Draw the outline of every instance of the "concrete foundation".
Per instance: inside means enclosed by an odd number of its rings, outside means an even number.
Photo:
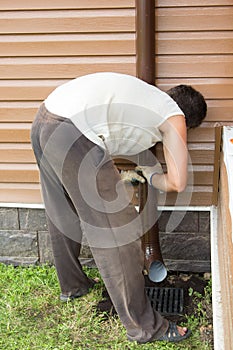
[[[209,212],[189,211],[185,212],[179,211],[163,211],[159,218],[159,224],[161,248],[164,261],[168,270],[181,271],[204,272],[210,271],[210,216]],[[20,208],[8,208],[2,207],[0,210],[0,262],[8,264],[21,265],[25,265],[39,263],[46,263],[53,264],[53,258],[44,209]],[[84,244],[81,254],[82,260],[89,261],[92,257],[90,249]]]

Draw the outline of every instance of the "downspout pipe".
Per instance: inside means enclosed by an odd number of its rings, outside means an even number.
[[[155,85],[155,0],[136,0],[136,73],[137,77],[145,81],[150,84]]]
[[[155,85],[155,0],[136,0],[136,74],[138,78],[152,85]],[[164,264],[161,252],[159,238],[159,230],[157,221],[143,236],[141,240],[142,242],[142,247],[144,254],[144,267],[150,280],[154,282],[161,282],[167,277],[167,271]],[[139,185],[139,212],[143,213],[142,218],[144,227],[146,227],[151,220],[150,214],[154,216],[155,220],[157,220],[157,202],[150,203],[151,200],[156,201],[156,189],[150,187],[150,194],[152,190],[153,195],[148,196],[148,183],[140,184]],[[139,159],[139,164],[143,164],[147,159]]]

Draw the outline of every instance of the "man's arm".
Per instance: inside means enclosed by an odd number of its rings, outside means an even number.
[[[171,117],[159,127],[163,135],[163,147],[166,165],[167,167],[167,173],[163,174],[156,174],[152,176],[151,180],[151,184],[158,189],[162,191],[169,192],[173,191],[180,192],[184,190],[186,186],[187,182],[187,161],[188,157],[187,146],[187,129],[184,116],[183,115]]]

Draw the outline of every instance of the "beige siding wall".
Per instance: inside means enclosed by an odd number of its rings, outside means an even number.
[[[129,0],[45,0],[16,0],[6,1],[0,0],[0,7],[0,147],[0,202],[14,202],[37,203],[41,202],[38,172],[30,145],[30,126],[40,102],[58,85],[74,77],[97,71],[113,71],[136,75],[135,42],[135,0]],[[193,85],[206,96],[209,108],[207,120],[199,130],[190,132],[189,137],[190,156],[194,167],[194,191],[191,197],[189,192],[179,195],[178,204],[209,205],[212,201],[214,161],[214,126],[216,122],[230,123],[232,118],[233,96],[233,0],[193,0],[189,1],[157,0],[156,8],[156,84],[164,90],[181,83]],[[167,204],[173,204],[177,200],[173,193],[167,197]],[[158,153],[162,160],[162,152],[158,150]],[[163,203],[162,196],[159,201]]]
[[[187,84],[193,86],[203,93],[207,100],[208,108],[208,114],[206,120],[201,127],[195,130],[190,130],[188,134],[188,144],[192,167],[194,172],[194,187],[179,195],[169,194],[166,200],[166,204],[182,203],[197,205],[210,205],[213,200],[213,183],[218,178],[214,175],[215,153],[215,127],[219,121],[224,124],[233,122],[233,0],[207,0],[203,1],[197,0],[156,0],[156,69],[156,84],[162,89],[166,90],[173,86],[180,84]],[[192,197],[187,191],[193,190]]]
[[[40,203],[41,199],[38,172],[30,144],[30,127],[37,109],[42,100],[57,86],[69,79],[89,73],[99,71],[114,71],[136,75],[135,58],[135,14],[134,1],[124,0],[116,0],[112,1],[104,0],[65,0],[37,0],[25,1],[13,0],[11,1],[0,1],[0,101],[0,202],[11,202]]]

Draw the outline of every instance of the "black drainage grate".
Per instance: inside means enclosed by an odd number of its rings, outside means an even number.
[[[182,314],[183,312],[183,289],[179,288],[168,288],[150,287],[146,287],[146,292],[151,302],[152,306],[155,310],[159,312],[163,315],[175,315]]]

